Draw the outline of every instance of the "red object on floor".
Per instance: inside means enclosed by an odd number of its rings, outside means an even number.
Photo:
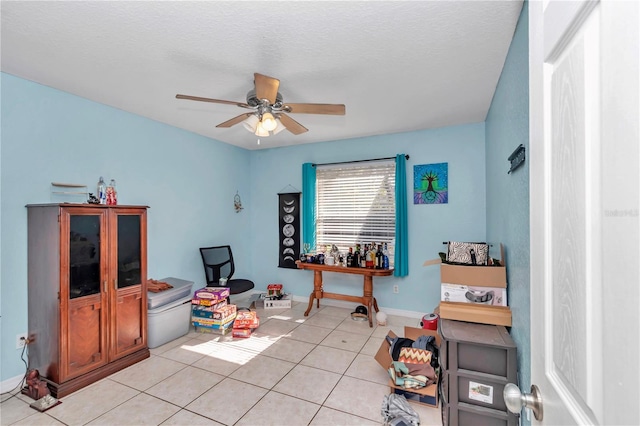
[[[424,315],[420,323],[420,324],[423,329],[436,330],[437,330],[438,326],[438,322],[439,316],[436,314],[431,313],[431,314]]]

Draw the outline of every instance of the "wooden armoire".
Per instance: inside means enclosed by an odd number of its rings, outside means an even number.
[[[29,338],[28,351],[30,368],[37,369],[48,382],[52,394],[59,398],[135,363],[149,357],[147,342],[147,206],[114,206],[64,203],[56,204],[28,205],[28,328]]]

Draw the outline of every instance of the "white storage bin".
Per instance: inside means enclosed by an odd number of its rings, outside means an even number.
[[[148,310],[148,348],[154,348],[160,346],[177,338],[185,335],[189,332],[191,317],[191,294],[171,303],[161,306],[157,308]]]
[[[159,281],[165,282],[173,286],[173,288],[163,291],[157,293],[148,291],[147,293],[148,309],[155,309],[164,305],[192,294],[192,288],[193,282],[172,277],[169,277],[158,280]]]

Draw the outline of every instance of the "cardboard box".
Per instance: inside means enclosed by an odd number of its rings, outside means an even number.
[[[438,407],[438,383],[433,384],[420,389],[405,389],[399,386],[396,386],[390,378],[389,383],[391,392],[404,395],[409,400],[432,407]],[[376,360],[386,372],[392,364],[392,359],[389,351],[390,346],[386,339],[384,339],[375,357]],[[404,332],[404,337],[416,340],[423,335],[435,337],[438,348],[440,345],[440,337],[437,331],[410,327],[405,327]],[[398,337],[391,331],[387,334],[392,338]]]
[[[194,298],[190,301],[195,308],[197,306],[199,310],[208,311],[212,312],[223,307],[227,305],[227,300],[225,299],[221,301],[215,302],[211,300],[207,299],[196,299]]]
[[[226,300],[212,306],[192,305],[192,316],[208,319],[221,319],[236,311],[236,305],[231,305],[227,305]],[[225,316],[224,313],[229,311],[229,314]],[[229,307],[233,306],[233,308]]]
[[[493,306],[464,303],[449,302],[441,301],[439,308],[439,314],[442,319],[449,319],[470,322],[511,327],[512,323],[512,316],[510,308],[501,306]]]
[[[205,301],[210,302],[210,304],[214,304],[228,298],[230,295],[230,289],[226,287],[205,287],[195,291],[194,299],[199,301],[199,304],[206,304],[201,302]]]
[[[441,292],[440,317],[444,319],[450,319],[469,322],[497,325],[510,326],[512,321],[511,310],[507,307],[506,286],[507,288],[506,269],[504,262],[504,247],[500,243],[500,266],[493,265],[489,266],[455,265],[442,263],[440,258],[425,261],[422,266],[427,266],[439,264],[441,268]],[[450,296],[448,301],[443,293],[446,291],[447,285],[457,285],[461,287],[476,288],[485,288],[479,291],[490,291],[499,292],[503,297],[504,305],[487,305],[476,303],[469,303],[459,298],[455,302]]]
[[[472,286],[507,288],[506,269],[504,265],[504,252],[503,245],[500,243],[500,252],[501,256],[500,265],[481,266],[467,265],[457,265],[442,263],[441,259],[432,259],[424,262],[422,266],[427,266],[441,264],[441,283],[458,284]]]
[[[507,306],[507,295],[506,288],[488,287],[480,287],[455,284],[441,283],[441,301],[464,303],[471,303],[492,306]]]
[[[234,323],[233,327],[237,329],[249,328],[254,329],[259,326],[259,319],[255,311],[238,311]]]
[[[264,300],[264,309],[286,309],[291,308],[292,304],[291,295],[286,293],[281,299],[271,299],[267,296]]]
[[[228,305],[222,307],[222,308],[218,309],[213,312],[213,319],[216,320],[224,320],[236,314],[237,310],[237,309],[236,305],[232,304],[228,304]]]
[[[237,338],[246,338],[250,337],[254,329],[246,328],[239,329],[237,328],[233,328],[232,331],[232,337]]]
[[[192,312],[191,314],[193,319],[208,320],[212,320],[223,321],[236,314],[237,306],[232,304],[230,305],[226,305],[219,309],[214,310],[202,309],[208,307],[198,306],[192,305]]]
[[[201,318],[192,316],[191,319],[194,326],[208,327],[215,328],[221,328],[225,327],[234,322],[236,315],[235,313],[230,316],[226,318],[221,320],[217,320]]]
[[[195,331],[201,333],[206,333],[220,335],[224,335],[232,333],[232,321],[223,327],[212,327],[204,325],[194,325]]]

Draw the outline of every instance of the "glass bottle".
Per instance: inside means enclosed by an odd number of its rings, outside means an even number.
[[[373,269],[375,266],[375,252],[373,246],[373,244],[367,246],[366,253],[366,268]]]
[[[100,176],[97,186],[97,193],[99,201],[100,202],[98,203],[103,205],[107,203],[106,200],[106,189],[107,187],[105,182],[102,176]]]
[[[356,243],[355,252],[353,257],[353,261],[352,266],[355,267],[360,267],[361,259],[360,245]]]
[[[376,255],[376,269],[383,269],[383,259],[382,248],[382,244],[378,244],[377,246]]]
[[[383,269],[388,269],[390,268],[389,263],[389,253],[387,245],[387,243],[384,243],[383,252]]]
[[[349,250],[346,259],[346,264],[345,266],[349,267],[353,266],[353,248],[349,246]]]
[[[109,185],[107,186],[106,193],[106,201],[107,205],[117,205],[117,197],[116,184],[114,179],[111,179]]]

